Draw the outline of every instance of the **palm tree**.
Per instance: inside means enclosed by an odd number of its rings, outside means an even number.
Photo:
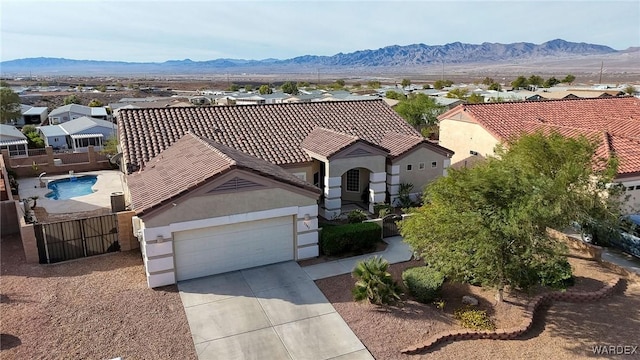
[[[355,301],[362,301],[366,300],[373,304],[380,305],[385,305],[397,302],[400,298],[400,289],[397,284],[392,278],[390,273],[387,271],[389,264],[385,259],[376,256],[359,262],[355,267],[351,275],[357,280],[352,291]]]

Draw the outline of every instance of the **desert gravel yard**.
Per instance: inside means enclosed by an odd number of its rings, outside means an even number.
[[[197,359],[186,318],[176,285],[153,290],[147,288],[142,261],[138,251],[111,254],[55,265],[25,264],[19,235],[0,239],[1,263],[0,294],[0,307],[1,359],[108,359],[118,357],[125,359]]]
[[[315,281],[318,286],[358,337],[377,360],[401,359],[406,360],[439,359],[558,359],[612,358],[629,359],[640,359],[640,283],[629,282],[612,296],[596,302],[583,304],[556,302],[541,313],[534,323],[534,327],[519,339],[510,341],[488,340],[472,340],[453,342],[437,345],[434,349],[418,355],[402,355],[399,350],[422,341],[439,332],[461,328],[453,317],[453,311],[462,305],[461,297],[466,294],[474,295],[480,302],[479,307],[486,310],[499,328],[508,328],[520,323],[523,306],[529,298],[522,294],[506,294],[505,302],[494,307],[494,292],[471,286],[445,284],[443,288],[444,310],[439,310],[433,305],[423,305],[405,297],[401,307],[382,308],[352,301],[350,290],[355,282],[349,274]],[[575,290],[586,291],[596,290],[617,275],[596,262],[577,258],[570,258],[576,278]],[[638,346],[634,354],[616,356],[611,354],[595,355],[592,347],[599,346],[629,346],[628,351],[634,346]],[[415,261],[390,265],[390,273],[399,281],[403,269],[423,264]]]

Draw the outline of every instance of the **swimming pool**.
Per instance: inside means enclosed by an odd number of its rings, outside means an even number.
[[[52,191],[44,196],[55,200],[65,200],[93,193],[92,186],[97,182],[97,176],[93,175],[82,175],[84,176],[73,177],[56,180],[49,182],[47,186]]]

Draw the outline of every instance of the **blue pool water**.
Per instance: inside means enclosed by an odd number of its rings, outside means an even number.
[[[92,186],[97,182],[97,176],[91,175],[84,175],[86,176],[81,176],[62,179],[49,182],[47,187],[52,191],[44,196],[55,200],[64,200],[93,193]]]

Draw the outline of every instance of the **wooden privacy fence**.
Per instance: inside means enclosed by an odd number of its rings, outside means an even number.
[[[110,214],[101,216],[57,222],[36,224],[34,227],[40,263],[48,264],[112,252],[119,251],[117,214]]]

